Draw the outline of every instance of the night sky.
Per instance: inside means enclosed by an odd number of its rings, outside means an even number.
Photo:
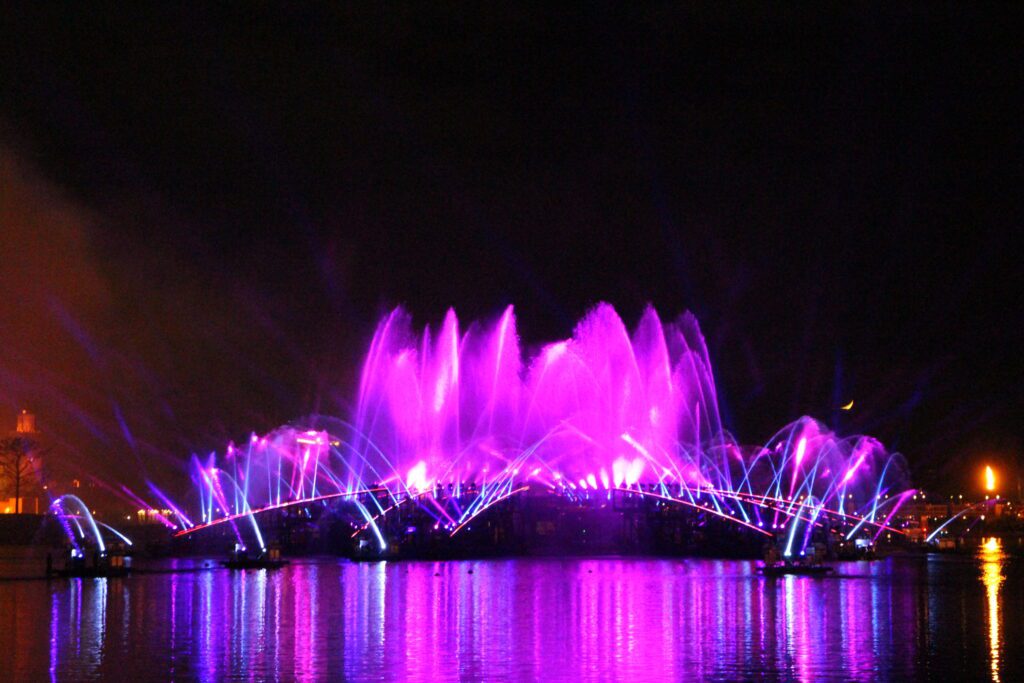
[[[818,417],[844,433],[871,433],[907,457],[920,484],[957,482],[979,457],[1018,460],[1022,449],[1024,289],[1017,235],[1021,223],[1022,17],[1016,8],[934,2],[901,9],[767,10],[757,5],[652,5],[626,14],[597,3],[585,12],[511,10],[510,3],[465,7],[367,3],[347,9],[269,11],[263,3],[228,14],[190,2],[100,16],[85,8],[6,7],[0,33],[0,421],[13,427],[16,410],[29,407],[55,446],[50,458],[68,470],[109,481],[172,480],[185,458],[315,411],[344,415],[350,408],[359,361],[379,316],[395,304],[406,305],[419,325],[439,322],[450,305],[464,322],[493,316],[513,302],[525,349],[569,335],[577,319],[599,300],[613,303],[631,328],[648,301],[667,319],[691,309],[700,319],[712,355],[726,423],[743,443],[758,443],[803,413]]]

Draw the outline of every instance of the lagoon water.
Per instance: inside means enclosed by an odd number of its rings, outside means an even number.
[[[1024,560],[1007,558],[997,550],[974,557],[910,557],[839,565],[835,577],[763,579],[752,562],[637,558],[508,559],[475,561],[356,563],[334,559],[299,560],[279,571],[230,571],[195,560],[167,561],[161,567],[191,568],[195,571],[104,579],[0,581],[0,681],[84,680],[363,680],[367,681],[674,680],[1024,680],[1024,620]],[[24,575],[39,560],[0,555],[0,575]]]

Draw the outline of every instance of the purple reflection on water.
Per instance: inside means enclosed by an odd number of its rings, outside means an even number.
[[[972,560],[906,560],[839,565],[839,576],[822,579],[794,577],[771,581],[756,576],[747,561],[620,559],[530,559],[466,562],[351,563],[332,561],[300,561],[278,572],[214,570],[126,579],[0,584],[0,614],[13,614],[17,628],[0,631],[0,677],[4,680],[176,679],[223,680],[544,680],[819,679],[874,680],[878,677],[942,679],[998,676],[1003,680],[1019,680],[1024,670],[1003,644],[1018,642],[1024,627],[1009,616],[1024,599],[1024,586],[1014,559],[1001,558],[999,591],[987,589],[982,565]]]
[[[49,654],[50,659],[49,676],[51,681],[57,681],[58,659],[59,655],[57,627],[59,623],[58,604],[59,606],[58,594],[55,590],[51,595]]]

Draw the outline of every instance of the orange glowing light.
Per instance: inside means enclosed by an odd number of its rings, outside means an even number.
[[[995,480],[995,476],[994,472],[990,466],[985,466],[985,489],[988,491],[994,491],[996,485]]]
[[[854,400],[851,400],[850,402],[840,407],[841,410],[848,411],[852,409],[854,405]]]

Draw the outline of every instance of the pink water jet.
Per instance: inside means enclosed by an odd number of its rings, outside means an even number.
[[[414,332],[409,314],[396,308],[378,326],[364,363],[354,423],[362,454],[379,469],[393,469],[405,477],[416,468],[417,485],[430,481],[443,484],[485,480],[530,460],[540,468],[537,477],[590,481],[591,477],[603,487],[664,480],[666,473],[681,479],[680,464],[724,443],[710,363],[697,321],[689,313],[666,325],[649,306],[631,335],[612,305],[598,304],[579,322],[571,338],[544,345],[533,357],[523,359],[512,306],[493,322],[472,324],[463,332],[454,311],[449,311],[439,329]],[[366,479],[365,468],[352,473],[356,479]]]

